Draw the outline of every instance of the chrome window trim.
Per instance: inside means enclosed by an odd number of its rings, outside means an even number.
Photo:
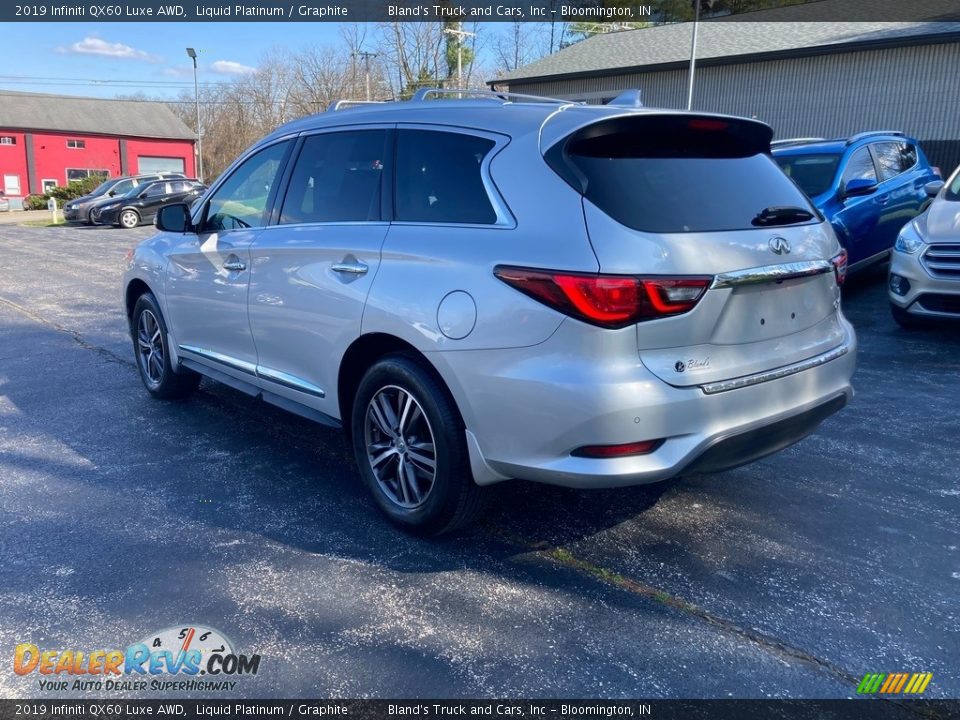
[[[824,364],[843,356],[849,352],[849,345],[841,345],[829,351],[805,360],[770,370],[734,379],[703,384],[699,387],[705,394],[710,395],[751,386],[777,379],[787,377]]]
[[[813,276],[833,272],[834,268],[831,262],[824,260],[815,260],[811,261],[801,261],[763,266],[723,273],[716,275],[711,285],[711,289],[723,288],[768,283]]]

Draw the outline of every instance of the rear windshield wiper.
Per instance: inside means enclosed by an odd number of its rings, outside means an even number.
[[[751,221],[754,226],[762,226],[787,225],[807,221],[814,218],[814,214],[803,208],[791,206],[772,206],[764,209],[757,214]]]

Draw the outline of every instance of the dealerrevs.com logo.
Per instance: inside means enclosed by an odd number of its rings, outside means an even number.
[[[38,645],[27,642],[18,644],[14,650],[13,669],[18,676],[38,676],[39,689],[45,691],[129,691],[148,690],[191,691],[232,691],[238,682],[232,677],[258,674],[261,658],[259,654],[245,655],[236,653],[232,644],[220,631],[198,625],[183,625],[154,633],[124,649],[41,649]]]

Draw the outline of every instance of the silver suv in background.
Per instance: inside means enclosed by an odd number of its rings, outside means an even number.
[[[891,258],[889,277],[889,296],[893,318],[904,328],[939,321],[960,320],[960,166],[946,182],[935,181],[926,185],[927,192],[933,199],[926,211],[904,226],[898,236]]]
[[[839,308],[845,257],[830,226],[769,157],[771,128],[757,121],[734,117],[548,101],[519,101],[499,94],[433,102],[422,92],[410,102],[365,105],[290,122],[249,149],[193,207],[166,206],[157,217],[158,235],[138,246],[125,274],[124,299],[140,373],[149,392],[162,399],[189,396],[204,375],[318,421],[346,428],[362,479],[385,514],[404,529],[437,534],[460,526],[480,513],[485,487],[511,478],[585,488],[619,486],[663,480],[681,473],[724,470],[762,457],[801,439],[851,398],[855,335]]]

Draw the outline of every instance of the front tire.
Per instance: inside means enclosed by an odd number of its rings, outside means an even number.
[[[902,308],[892,303],[890,305],[892,317],[899,326],[905,329],[914,329],[923,326],[922,319],[915,317]]]
[[[126,209],[120,213],[118,222],[120,227],[127,229],[135,228],[140,223],[140,216],[135,210]]]
[[[361,476],[381,510],[396,524],[405,530],[420,535],[436,535],[452,531],[474,521],[483,510],[486,492],[474,482],[470,469],[463,422],[448,391],[418,360],[406,355],[390,355],[375,363],[362,378],[354,399],[351,421],[353,449]]]
[[[171,367],[167,328],[155,296],[148,292],[139,297],[134,308],[131,329],[137,365],[142,382],[150,393],[155,397],[163,399],[178,399],[187,397],[197,389],[201,379],[199,374],[186,370],[176,374]]]

